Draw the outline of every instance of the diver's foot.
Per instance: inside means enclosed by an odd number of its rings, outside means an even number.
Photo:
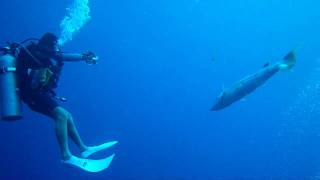
[[[84,152],[84,151],[88,150],[89,147],[84,145],[83,144],[80,148],[79,146],[80,152]]]
[[[62,162],[66,164],[75,165],[73,166],[81,167],[79,168],[85,167],[86,163],[88,160],[86,159],[79,158],[75,156],[71,156],[67,159],[65,159],[63,158]]]
[[[69,160],[72,156],[72,154],[68,153],[62,153],[62,161],[64,161]]]
[[[115,155],[112,155],[104,159],[96,160],[87,159],[79,158],[75,156],[71,156],[68,160],[62,160],[63,163],[74,166],[86,171],[91,172],[99,172],[109,167],[110,164],[114,156]]]
[[[97,146],[93,146],[89,147],[84,151],[81,153],[81,157],[86,158],[95,153],[108,148],[113,146],[114,145],[118,143],[118,141],[110,141],[112,142],[108,142]]]

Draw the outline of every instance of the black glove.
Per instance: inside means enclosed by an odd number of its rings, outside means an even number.
[[[82,59],[88,64],[97,64],[98,58],[93,52],[89,51],[82,53]]]

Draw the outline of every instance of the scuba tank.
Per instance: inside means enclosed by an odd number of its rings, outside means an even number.
[[[0,62],[0,105],[1,119],[9,121],[14,120],[18,120],[22,118],[21,103],[19,92],[17,85],[16,64],[17,64],[16,59],[13,54],[12,49],[9,47],[5,48],[1,48]]]
[[[18,43],[11,43],[7,42],[9,46],[0,49],[0,115],[2,120],[10,121],[22,119],[22,106],[19,89],[17,83],[17,61],[16,57],[19,52],[20,48],[26,49],[23,45],[24,43],[39,40],[35,38],[30,38]],[[32,54],[29,55],[33,57]]]
[[[2,120],[12,121],[13,120],[18,120],[22,118],[22,105],[20,97],[20,94],[17,82],[17,58],[16,60],[17,55],[21,49],[25,50],[25,51],[38,65],[42,65],[42,62],[37,59],[23,44],[31,42],[38,41],[39,43],[39,39],[34,38],[30,38],[18,43],[14,42],[12,43],[8,43],[9,46],[4,48],[0,48],[0,115]],[[46,85],[49,81],[49,80],[52,75],[51,71],[46,70],[40,73],[40,74],[45,72],[46,79],[40,79]],[[62,101],[66,101],[66,98],[55,97]]]

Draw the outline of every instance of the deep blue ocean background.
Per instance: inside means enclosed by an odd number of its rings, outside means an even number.
[[[109,168],[103,172],[91,174],[62,164],[54,131],[53,121],[44,116],[32,112],[24,105],[24,118],[16,122],[0,122],[0,180],[49,180],[53,179],[102,180],[260,180],[268,179],[285,180],[313,180],[320,179],[320,105],[320,65],[319,61],[320,43],[320,1],[310,0],[246,0],[242,1],[230,0],[163,0],[159,1],[135,0],[121,0],[113,1],[98,0],[90,2],[92,20],[64,47],[63,51],[72,52],[94,51],[101,59],[97,65],[89,66],[84,63],[69,63],[65,66],[58,91],[60,95],[68,98],[68,103],[61,104],[72,112],[83,139],[89,145],[96,145],[107,141],[118,140],[119,144],[114,147],[96,155],[97,159],[116,153],[115,159]],[[9,0],[0,2],[1,23],[0,44],[5,45],[5,41],[21,41],[30,37],[39,37],[45,32],[60,33],[59,25],[72,1]],[[228,87],[241,78],[258,70],[267,62],[275,62],[280,59],[293,48],[297,48],[297,64],[292,71],[279,73],[265,85],[246,98],[219,112],[209,112],[216,97],[223,87]],[[71,142],[73,154],[79,155],[77,150]]]

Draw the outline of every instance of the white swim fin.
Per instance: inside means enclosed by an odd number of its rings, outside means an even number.
[[[108,142],[97,146],[93,146],[89,147],[88,148],[87,150],[81,153],[81,157],[86,158],[95,153],[111,147],[118,143],[118,141],[110,141],[112,142]]]
[[[79,158],[75,156],[70,156],[72,157],[68,160],[61,161],[63,162],[63,163],[71,165],[79,168],[86,171],[91,172],[99,172],[108,168],[113,160],[114,154],[106,158],[98,160],[87,159]]]

